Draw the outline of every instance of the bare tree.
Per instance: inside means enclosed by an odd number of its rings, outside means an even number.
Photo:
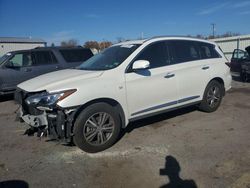
[[[117,37],[117,41],[118,43],[126,41],[123,37]]]
[[[62,41],[61,44],[61,46],[68,47],[72,47],[77,46],[78,43],[76,39],[71,39],[67,41]]]
[[[202,36],[204,35],[198,34],[197,33],[196,38],[203,39],[206,37]]]
[[[228,31],[230,32],[227,32],[219,36],[220,37],[228,37],[239,36],[240,34],[241,33],[236,33],[232,32]]]
[[[201,34],[198,34],[194,37],[198,38],[203,39],[208,39],[221,38],[228,37],[239,36],[240,34],[241,33],[227,32],[226,33],[218,35],[215,36],[211,35],[206,36]]]
[[[104,41],[99,43],[100,50],[102,50],[111,46],[112,44],[113,43],[108,41]]]
[[[90,48],[95,49],[99,51],[109,47],[112,45],[112,42],[108,41],[99,42],[95,41],[88,41],[86,42],[85,42],[83,46],[86,48]]]
[[[96,41],[89,41],[85,42],[83,46],[86,48],[98,49],[97,50],[99,51],[100,50],[99,43]]]

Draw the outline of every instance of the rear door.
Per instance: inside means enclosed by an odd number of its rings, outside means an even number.
[[[76,49],[60,49],[59,52],[63,58],[65,62],[66,62],[64,66],[65,68],[69,68],[78,66],[88,59],[93,56],[93,54],[90,49],[78,48]]]
[[[177,80],[178,93],[179,99],[178,101],[179,105],[184,105],[188,103],[194,102],[202,99],[205,87],[210,79],[210,70],[211,62],[204,58],[203,60],[201,57],[201,50],[206,51],[203,53],[207,53],[210,55],[206,45],[204,46],[198,44],[204,44],[195,41],[183,40],[172,40],[168,42],[170,50],[171,58],[171,67],[175,69]]]
[[[48,50],[37,50],[39,51],[34,51],[32,52],[32,56],[33,56],[35,60],[34,64],[32,68],[32,73],[33,73],[32,77],[34,77],[50,72],[56,71],[60,69],[60,65],[56,58],[52,52]]]

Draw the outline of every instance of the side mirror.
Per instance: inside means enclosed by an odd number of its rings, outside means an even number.
[[[150,62],[146,60],[138,60],[134,62],[132,68],[134,70],[141,70],[148,69],[150,66]]]

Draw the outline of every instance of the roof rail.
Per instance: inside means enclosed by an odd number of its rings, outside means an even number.
[[[60,49],[61,48],[83,48],[85,47],[79,45],[77,46],[48,46],[44,47],[40,46],[39,48],[39,46],[32,49],[40,49],[44,48],[45,49],[56,48]]]
[[[193,39],[198,39],[195,37],[190,36],[176,35],[163,35],[161,36],[156,36],[146,39],[145,42],[153,39],[159,38],[172,37],[188,38]]]

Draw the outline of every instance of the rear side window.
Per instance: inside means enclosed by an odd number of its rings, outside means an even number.
[[[82,62],[86,61],[88,59],[93,56],[93,52],[92,54],[91,50],[87,49],[62,49],[64,50],[59,50],[63,57],[67,63]]]
[[[166,42],[162,41],[164,42],[160,42],[154,43],[147,47],[140,53],[136,59],[137,60],[148,60],[150,63],[150,68],[156,68],[168,65],[168,59],[169,61],[168,53],[167,49]]]
[[[191,41],[177,40],[173,41],[170,41],[168,42],[171,55],[171,59],[173,63],[181,63],[190,61],[199,60],[200,59],[199,50],[199,49],[195,42]]]
[[[35,65],[47,65],[57,63],[57,61],[54,55],[51,51],[36,51],[35,53],[34,51],[36,61]]]
[[[220,56],[216,50],[215,51],[215,46],[211,44],[199,42],[196,43],[198,44],[200,51],[201,59],[219,58]]]

